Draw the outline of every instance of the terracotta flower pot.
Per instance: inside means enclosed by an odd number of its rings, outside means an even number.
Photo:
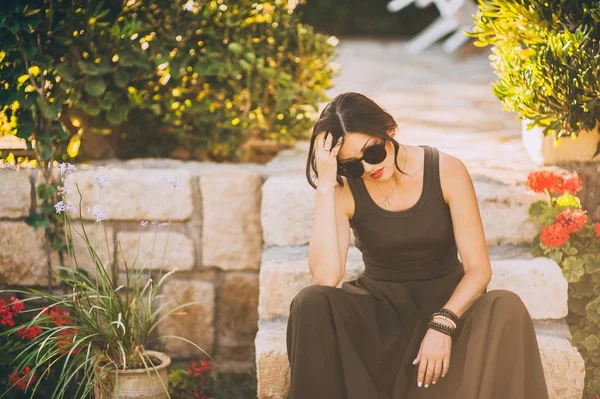
[[[530,121],[526,119],[522,119],[522,142],[528,153],[534,162],[539,165],[555,165],[568,162],[600,162],[600,155],[592,157],[596,150],[600,139],[600,134],[599,127],[591,131],[581,131],[577,139],[566,138],[562,138],[559,146],[554,148],[554,141],[552,136],[544,136],[541,128],[535,127],[531,129],[527,129],[527,125]]]
[[[168,385],[167,370],[171,362],[171,358],[162,352],[150,351],[145,352],[150,357],[158,360],[159,365],[154,361],[155,367],[147,369],[115,370],[113,369],[105,370],[102,377],[99,376],[100,371],[97,369],[98,380],[94,390],[95,399],[168,399],[167,391]]]

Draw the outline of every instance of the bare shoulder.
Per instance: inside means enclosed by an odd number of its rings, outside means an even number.
[[[444,199],[448,203],[454,199],[458,198],[463,194],[473,192],[473,185],[472,180],[467,168],[459,158],[441,151],[439,151],[439,158],[440,178]]]

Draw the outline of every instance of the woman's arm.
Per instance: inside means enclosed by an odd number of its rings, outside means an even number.
[[[344,188],[339,186],[333,189],[322,190],[317,188],[316,192],[312,231],[309,244],[308,255],[308,265],[315,284],[336,287],[344,276],[346,259],[350,241],[350,231],[348,215],[342,208],[342,199],[345,195],[344,190],[349,188],[346,181]]]
[[[482,221],[474,187],[468,171],[465,166],[458,158],[440,152],[440,176],[444,197],[450,208],[456,244],[466,273],[445,306],[460,317],[477,298],[484,292],[491,279],[491,268]]]
[[[475,191],[471,178],[464,164],[457,158],[440,152],[440,178],[444,197],[450,208],[455,238],[457,245],[465,270],[465,274],[444,307],[450,309],[460,318],[468,308],[485,290],[491,278],[491,268],[482,223]],[[430,383],[436,383],[440,376],[445,376],[449,370],[452,339],[440,332],[429,329],[426,334],[413,364],[418,364],[417,383],[419,387],[423,384],[428,387]],[[440,323],[449,324],[442,319]]]

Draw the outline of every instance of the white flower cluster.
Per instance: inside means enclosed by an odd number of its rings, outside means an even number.
[[[70,174],[74,172],[75,172],[75,166],[69,163],[64,162],[59,165],[59,169],[61,176],[63,180]]]
[[[100,222],[106,219],[107,215],[105,211],[99,206],[95,205],[89,208],[88,209],[88,213],[92,213],[96,219],[96,222]]]
[[[61,214],[66,211],[66,212],[70,213],[74,213],[76,210],[75,206],[70,202],[66,201],[60,201],[54,205],[56,212],[56,213]]]

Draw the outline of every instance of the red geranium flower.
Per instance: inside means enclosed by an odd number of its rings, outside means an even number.
[[[58,327],[71,323],[70,312],[66,311],[59,307],[53,307],[51,308],[47,308],[43,311],[42,315],[50,317],[51,321]]]
[[[556,216],[556,222],[566,228],[568,233],[576,233],[582,229],[586,224],[588,219],[587,215],[587,211],[583,210],[579,210],[573,211],[571,209],[567,209]]]
[[[75,345],[75,341],[78,334],[82,333],[79,329],[73,328],[67,328],[59,331],[56,335],[57,345],[61,354],[66,354],[70,352],[72,347]],[[73,350],[72,354],[77,354],[80,348],[78,347]]]
[[[23,302],[14,297],[11,297],[8,302],[5,300],[0,300],[0,324],[9,326],[10,327],[14,327],[15,323],[13,318],[23,310],[24,306]]]
[[[600,237],[600,222],[598,222],[597,224],[596,222],[595,229],[595,233],[596,237]]]
[[[17,333],[19,337],[23,340],[31,341],[32,340],[38,336],[42,331],[41,327],[36,326],[33,326],[29,327],[24,327],[18,330]]]
[[[531,172],[528,176],[528,187],[535,192],[544,192],[545,190],[554,191],[559,184],[561,180],[559,176],[555,173],[551,171],[543,170]]]
[[[208,361],[202,360],[198,362],[192,361],[189,366],[187,372],[191,375],[195,377],[201,376],[212,369],[212,364]]]
[[[575,171],[568,173],[562,173],[545,170],[531,172],[528,176],[528,180],[527,184],[529,188],[535,192],[545,192],[546,190],[552,193],[561,195],[567,192],[574,195],[583,189],[583,182],[579,175]]]
[[[581,191],[583,187],[583,182],[577,173],[578,172],[573,171],[573,172],[562,175],[562,184],[561,184],[563,192],[568,192],[574,195]]]
[[[544,227],[541,233],[540,238],[541,242],[549,248],[559,247],[563,245],[568,241],[570,237],[569,233],[565,227],[559,223],[555,223],[555,224]]]
[[[14,367],[14,371],[7,377],[11,386],[16,387],[22,391],[26,391],[29,386],[35,382],[36,378],[36,374],[31,372],[31,366],[27,366],[19,373]]]

